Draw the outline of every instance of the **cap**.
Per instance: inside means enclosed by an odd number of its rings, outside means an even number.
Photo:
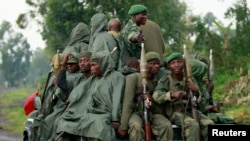
[[[160,60],[159,54],[155,52],[149,52],[145,54],[145,57],[147,62],[152,60],[156,59]]]
[[[168,63],[175,59],[183,59],[183,55],[180,53],[177,52],[175,53],[170,54],[167,58],[166,56],[166,61],[165,59],[166,63]]]
[[[148,11],[147,10],[147,8],[145,6],[141,5],[132,5],[128,12],[129,15],[133,15],[138,14],[144,12]]]
[[[82,51],[81,53],[80,51],[80,55],[79,58],[86,57],[90,58],[92,55],[93,54],[89,51]]]
[[[67,60],[68,65],[70,63],[78,63],[79,62],[79,58],[74,55],[70,55],[68,61]]]

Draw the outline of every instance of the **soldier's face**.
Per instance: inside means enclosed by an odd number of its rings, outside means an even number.
[[[178,74],[182,73],[183,69],[184,61],[183,59],[175,59],[169,62],[169,67],[170,71],[174,74]]]
[[[81,72],[83,72],[90,71],[91,67],[90,63],[90,59],[87,57],[81,57],[79,60],[79,64]]]
[[[160,61],[157,59],[150,61],[147,63],[147,68],[149,73],[153,75],[156,75],[160,70]]]
[[[79,66],[78,63],[69,63],[68,66],[68,70],[70,73],[74,73],[79,70]]]
[[[134,22],[138,25],[145,25],[145,24],[147,20],[147,13],[145,12],[141,13],[140,13],[133,16]]]
[[[90,62],[91,68],[91,74],[96,75],[94,76],[99,76],[101,74],[101,70],[100,66],[98,62]]]

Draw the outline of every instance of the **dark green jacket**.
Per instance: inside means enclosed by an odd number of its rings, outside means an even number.
[[[64,54],[69,53],[74,53],[72,52],[80,53],[82,51],[86,51],[88,50],[88,46],[90,38],[90,31],[88,27],[85,23],[81,22],[77,24],[72,30],[70,36],[69,42],[68,44],[63,51]]]

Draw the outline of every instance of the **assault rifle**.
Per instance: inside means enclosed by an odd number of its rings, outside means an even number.
[[[147,89],[146,91],[147,85],[147,71],[146,67],[147,63],[146,64],[145,54],[144,43],[141,43],[141,50],[140,67],[140,73],[142,78],[143,92],[143,111],[144,125],[145,137],[145,141],[150,141],[152,140],[151,125],[149,119],[149,115],[148,111],[149,105],[148,106],[149,102],[149,99],[144,99],[144,94],[145,96]]]
[[[190,59],[190,57],[185,45],[184,46],[184,71],[187,83],[188,81],[192,81],[192,70],[189,59]],[[188,89],[187,92],[188,96],[191,101],[191,108],[192,112],[192,116],[199,124],[199,120],[197,111],[196,106],[197,106],[196,101],[198,99],[194,96],[192,91]]]

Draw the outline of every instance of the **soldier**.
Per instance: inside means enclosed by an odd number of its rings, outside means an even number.
[[[139,60],[135,57],[128,57],[125,61],[124,66],[119,70],[123,75],[127,75],[135,72],[139,72],[140,71],[140,67]]]
[[[115,19],[111,19],[108,24],[108,33],[112,34],[113,36],[118,37],[120,33],[121,29],[121,23],[119,19],[117,18],[113,18]]]
[[[61,112],[66,112],[66,114],[70,106],[71,108],[70,104],[72,104],[76,95],[83,95],[84,92],[81,91],[85,91],[82,87],[90,76],[91,76],[90,67],[90,58],[92,54],[91,52],[87,51],[82,51],[79,55],[79,61],[80,72],[78,76],[77,74],[77,77],[68,83],[69,82],[64,82],[67,80],[61,79],[59,86],[61,87],[65,87],[61,84],[67,84],[65,89],[68,91],[68,89],[70,89],[71,90],[68,98],[66,100],[64,96],[58,96],[65,102],[64,106],[60,106],[63,111]],[[67,121],[64,121],[64,124],[59,124],[63,119],[63,117],[65,117],[64,113],[61,113],[59,118],[58,116],[56,120],[54,123],[54,127],[50,139],[53,140],[57,137],[57,130],[61,131],[61,130],[66,128],[65,125],[67,125]],[[75,135],[74,136],[72,132],[68,132],[63,135],[62,138],[66,139],[66,140],[71,138],[76,140],[82,137]],[[82,108],[82,106],[76,106],[78,107],[74,107],[73,106],[74,110],[78,110]],[[62,76],[63,79],[66,76]],[[68,85],[70,88],[67,88]],[[60,94],[62,95],[64,93]],[[70,119],[69,116],[68,119]],[[71,124],[70,121],[69,124]],[[77,86],[80,85],[79,87]],[[71,89],[72,86],[72,91]]]
[[[200,133],[201,135],[201,140],[207,141],[207,126],[214,123],[209,118],[198,111],[199,122],[192,118],[191,109],[189,104],[190,104],[187,100],[188,96],[186,94],[186,90],[189,89],[196,96],[200,95],[198,87],[195,83],[195,81],[189,81],[186,83],[184,82],[186,78],[184,76],[183,70],[184,65],[184,61],[183,57],[181,53],[172,53],[166,58],[166,62],[171,73],[171,74],[163,76],[159,81],[157,85],[153,94],[153,99],[159,104],[164,104],[166,109],[166,113],[172,123],[178,126],[182,127],[183,132],[185,140],[190,141],[200,141]]]
[[[124,71],[123,66],[124,66],[124,62],[125,62],[128,56],[127,50],[125,48],[126,45],[125,45],[123,37],[120,34],[121,29],[122,25],[121,27],[121,22],[118,18],[114,18],[110,20],[108,24],[108,33],[112,35],[112,36],[116,38],[116,40],[119,45],[119,49],[120,53],[119,56],[119,60],[117,70],[122,71]]]
[[[122,98],[125,84],[125,77],[119,72],[114,70],[115,67],[113,62],[109,53],[101,52],[91,56],[91,71],[94,76],[95,82],[92,83],[95,85],[90,87],[93,88],[92,94],[93,104],[89,109],[89,113],[90,118],[95,120],[89,127],[88,132],[84,135],[92,139],[96,139],[106,141],[110,141],[115,140],[115,130],[117,130],[120,124],[120,118]],[[96,132],[89,132],[94,131]]]
[[[106,16],[102,13],[98,13],[94,15],[93,15],[90,22],[91,26],[91,35],[90,42],[88,47],[88,51],[91,51],[92,53],[103,52],[103,51],[110,52],[115,51],[112,53],[112,57],[115,63],[116,70],[118,69],[120,54],[120,47],[118,42],[116,38],[107,32],[107,27],[108,21]],[[114,51],[115,47],[117,49]]]
[[[48,115],[53,111],[52,107],[51,99],[57,88],[56,81],[56,69],[54,69],[56,64],[56,61],[61,61],[58,63],[62,63],[63,58],[64,58],[63,54],[59,54],[59,58],[58,58],[57,59],[57,54],[55,55],[54,55],[50,64],[52,67],[51,71],[49,72],[42,97],[41,102],[41,108],[36,111],[33,111],[30,118],[34,119],[34,120],[31,127],[31,135],[30,139],[33,141],[38,140],[40,137],[40,133],[42,132],[40,128],[41,123],[46,117]],[[58,59],[60,60],[56,60]]]
[[[199,86],[202,96],[201,101],[198,108],[199,108],[199,110],[209,117],[214,123],[219,124],[237,124],[237,123],[233,118],[223,114],[219,111],[213,101],[212,92],[214,88],[214,87],[213,83],[207,81],[209,80],[206,77],[208,73],[208,63],[207,59],[203,56],[197,54],[193,56],[195,58],[191,60],[192,70],[194,78]]]
[[[160,26],[156,23],[148,19],[147,18],[146,24],[140,26],[142,30],[145,40],[144,42],[145,46],[145,52],[152,52],[150,51],[156,52],[158,53],[160,57],[160,62],[162,66],[164,62],[163,59],[163,54],[165,51],[165,44],[161,31]]]
[[[143,95],[142,76],[137,72],[126,76],[126,83],[123,102],[122,113],[121,124],[118,131],[119,135],[123,137],[127,134],[129,134],[129,140],[131,141],[144,140],[145,136],[143,129],[143,110],[142,106],[143,100],[141,96]],[[163,114],[163,109],[156,103],[152,102],[152,106],[149,108],[152,113],[152,132],[156,135],[157,141],[171,141],[173,138],[173,133],[171,124],[167,118]],[[160,60],[159,55],[155,52],[149,52],[146,54],[147,68],[148,69],[147,76],[148,74],[147,82],[147,86],[148,90],[147,97],[152,100],[151,96],[157,83],[157,81],[154,76],[159,72],[160,66]]]
[[[114,70],[115,66],[113,61],[109,52],[99,52],[101,53],[96,53],[91,56],[91,72],[94,76],[90,76],[87,80],[80,83],[74,88],[68,100],[69,104],[67,108],[63,114],[58,121],[58,127],[56,130],[58,136],[56,140],[73,140],[81,140],[81,137],[86,137],[90,140],[97,140],[110,141],[115,139],[115,129],[118,129],[120,119],[119,115],[121,111],[121,100],[122,94],[124,87],[125,81],[124,77],[121,73]]]
[[[69,95],[73,88],[73,85],[76,79],[77,78],[81,75],[80,72],[79,59],[79,55],[75,53],[68,53],[64,58],[61,68],[62,69],[58,72],[57,81],[57,86],[64,92],[60,94],[62,95],[57,95],[57,97],[59,96],[64,102],[66,101]]]
[[[86,51],[88,50],[88,46],[90,38],[90,31],[88,27],[85,23],[81,22],[80,21],[72,30],[70,36],[68,45],[67,45],[63,51],[63,54],[69,53],[73,53],[74,52],[79,54],[82,51]]]
[[[79,59],[78,55],[74,55],[70,53],[68,53],[64,58],[61,68],[58,73],[57,78],[57,88],[51,99],[51,102],[53,106],[53,112],[48,115],[47,115],[42,123],[40,128],[41,136],[40,141],[46,141],[50,139],[52,137],[53,133],[53,129],[55,121],[62,113],[64,111],[67,104],[66,101],[69,95],[73,88],[73,83],[76,79],[76,78],[80,76],[79,69],[78,61]]]
[[[147,9],[145,6],[141,5],[134,5],[129,9],[128,13],[131,17],[131,18],[127,23],[123,29],[122,28],[121,34],[126,42],[127,43],[125,47],[126,47],[128,54],[131,57],[135,57],[139,59],[140,59],[141,48],[140,43],[144,41],[144,37],[141,29],[140,26],[145,24],[147,19]]]

